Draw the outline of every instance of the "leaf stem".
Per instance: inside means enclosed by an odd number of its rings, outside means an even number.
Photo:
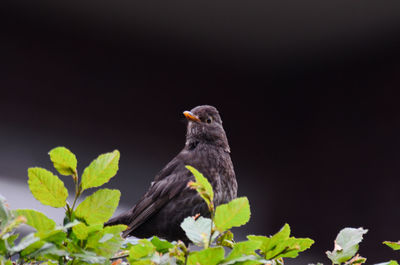
[[[214,218],[215,216],[214,205],[213,201],[210,201],[210,207],[209,205],[210,211],[211,224],[210,227],[210,233],[209,237],[208,244],[207,248],[210,247],[212,239],[213,232]]]
[[[184,263],[184,265],[187,265],[188,259],[188,257],[190,253],[190,246],[186,247],[186,246],[182,241],[178,241],[178,244],[177,245],[182,252],[183,252],[185,260]]]
[[[76,203],[76,202],[78,198],[81,194],[81,189],[79,185],[78,176],[77,172],[74,172],[73,178],[75,185],[75,196],[71,210],[73,211],[75,207]]]
[[[214,219],[214,215],[215,215],[213,211],[211,213],[211,217],[210,232],[209,239],[208,241],[207,248],[210,247],[212,239],[213,231]]]
[[[80,190],[79,190],[75,193],[75,197],[71,208],[71,212],[74,210],[76,203],[77,200],[80,195]]]

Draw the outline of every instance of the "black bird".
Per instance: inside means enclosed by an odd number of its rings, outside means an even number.
[[[216,108],[212,106],[204,105],[183,113],[188,121],[185,146],[181,152],[157,174],[149,189],[136,205],[126,212],[109,220],[105,225],[125,224],[129,226],[121,236],[126,237],[130,235],[141,238],[146,238],[155,235],[170,241],[181,240],[187,243],[189,242],[180,225],[184,218],[198,214],[206,217],[211,216],[205,203],[195,190],[191,189],[186,184],[195,178],[185,166],[190,165],[200,171],[210,182],[214,190],[214,201],[215,205],[226,203],[235,198],[237,194],[237,184],[230,154],[230,149],[226,135],[222,125],[222,120]]]

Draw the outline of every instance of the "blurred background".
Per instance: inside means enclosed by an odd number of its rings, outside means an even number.
[[[333,241],[339,230],[347,226],[370,229],[359,249],[369,264],[399,258],[398,254],[381,244],[383,240],[400,240],[400,113],[398,91],[400,79],[400,1],[356,1],[281,0],[267,1],[124,1],[23,1],[3,1],[0,11],[1,34],[0,55],[0,193],[7,198],[12,208],[36,208],[61,221],[63,212],[40,206],[29,192],[27,184],[27,168],[33,166],[52,168],[47,152],[55,146],[66,146],[77,155],[80,172],[99,154],[117,149],[121,151],[120,170],[107,186],[120,189],[122,193],[120,209],[130,207],[145,192],[156,173],[180,151],[184,144],[186,126],[181,112],[202,104],[214,105],[220,110],[230,143],[241,196],[247,196],[251,202],[252,218],[248,225],[236,231],[238,238],[246,234],[274,234],[287,222],[291,225],[293,236],[314,238],[316,244],[302,256],[301,264],[321,262],[329,264],[324,252],[333,249]],[[72,180],[62,177],[72,187]]]

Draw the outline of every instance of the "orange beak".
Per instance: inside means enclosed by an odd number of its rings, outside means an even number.
[[[201,120],[198,117],[191,112],[189,111],[184,111],[183,114],[185,115],[186,119],[190,121],[198,122]]]

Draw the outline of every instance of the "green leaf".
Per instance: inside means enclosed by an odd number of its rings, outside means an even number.
[[[285,224],[278,233],[270,237],[260,236],[256,236],[250,235],[246,237],[251,241],[257,241],[261,243],[260,248],[261,253],[265,255],[277,248],[278,244],[285,241],[289,239],[290,233],[290,228],[288,224]],[[267,256],[271,256],[273,255],[269,255]],[[266,258],[269,259],[269,257]]]
[[[72,230],[76,237],[81,240],[85,240],[91,232],[96,232],[103,229],[103,224],[95,224],[87,226],[87,225],[81,222],[80,223],[72,227]]]
[[[245,197],[241,197],[233,200],[226,204],[219,205],[216,209],[215,214],[214,220],[216,228],[221,232],[225,231],[234,227],[242,226],[248,222],[250,218],[250,207],[248,199]]]
[[[2,237],[4,238],[0,238],[0,258],[2,254],[3,255],[6,255],[8,251],[8,248],[12,248],[15,244],[15,240],[18,238],[19,234],[15,234],[11,235],[12,234],[8,234],[5,236]]]
[[[79,260],[85,263],[94,264],[105,264],[106,260],[108,260],[104,257],[100,256],[99,257],[96,253],[89,251],[82,250],[81,253],[73,253],[71,256],[78,259]],[[79,262],[78,264],[80,264]]]
[[[222,265],[248,265],[267,264],[275,264],[270,261],[263,259],[258,256],[252,255],[244,255],[233,259],[232,259],[219,264]]]
[[[83,223],[80,223],[71,228],[74,234],[75,234],[78,239],[83,240],[87,238],[88,236],[88,226]]]
[[[12,214],[8,208],[6,203],[6,199],[4,197],[0,195],[0,230],[2,230],[7,224],[12,216]]]
[[[111,258],[120,248],[123,240],[119,234],[126,229],[126,225],[115,225],[113,226],[108,226],[101,230],[96,232],[89,235],[87,242],[86,248],[93,251],[97,254],[104,257]]]
[[[198,170],[191,166],[187,165],[186,168],[194,175],[196,182],[189,182],[189,186],[190,186],[195,189],[196,189],[199,194],[206,202],[210,210],[214,209],[213,208],[213,204],[212,206],[214,195],[213,190],[211,185],[207,179]]]
[[[23,238],[22,239],[17,245],[13,246],[10,250],[11,253],[15,253],[20,252],[31,245],[40,240],[40,238],[35,236],[33,233],[31,233],[29,234]]]
[[[27,220],[27,224],[32,227],[34,228],[38,231],[46,231],[54,229],[56,227],[56,223],[51,219],[42,213],[35,210],[29,209],[19,209],[15,210],[15,215],[18,216],[24,216]]]
[[[329,259],[335,264],[340,264],[345,262],[352,258],[356,254],[358,250],[358,245],[362,240],[364,235],[368,230],[361,228],[343,228],[339,233],[335,241],[334,250],[332,251],[327,251],[326,253]]]
[[[346,265],[348,264],[349,265],[359,265],[366,262],[367,259],[357,254],[356,256],[355,256],[350,260],[346,262]]]
[[[43,265],[58,265],[60,264],[56,261],[48,260],[45,262],[40,264]]]
[[[261,244],[261,242],[259,241],[244,241],[235,244],[232,250],[227,257],[225,261],[228,261],[233,260],[240,257],[244,255],[256,255],[255,251],[260,248]]]
[[[59,227],[54,230],[46,231],[41,231],[36,233],[36,237],[37,236],[42,240],[49,242],[51,242],[57,245],[61,245],[67,236],[66,232],[65,231],[64,232],[62,227]]]
[[[222,261],[224,258],[224,249],[221,247],[217,247],[215,248],[209,248],[196,252],[192,252],[189,254],[188,261],[188,265],[199,265],[197,264],[204,265],[215,265]]]
[[[131,261],[130,264],[133,265],[154,265],[158,263],[154,263],[151,259],[150,256],[149,258],[141,260]]]
[[[152,240],[151,238],[151,243],[156,247],[156,251],[160,253],[168,253],[169,249],[174,247],[175,246],[171,243],[165,240],[163,240],[157,237],[158,236],[153,236]]]
[[[72,175],[76,174],[77,162],[76,156],[69,150],[67,148],[63,147],[56,147],[49,152],[50,158],[54,165],[56,169],[60,174],[65,176]]]
[[[220,236],[218,237],[216,242],[217,244],[218,245],[231,248],[231,249],[233,248],[235,244],[234,241],[234,237],[233,233],[229,230],[225,232]]]
[[[28,175],[29,179],[28,181],[29,187],[34,197],[38,200],[43,204],[57,208],[66,206],[66,200],[68,196],[68,192],[63,183],[58,177],[54,175],[49,171],[42,168],[34,167],[36,168],[28,168]]]
[[[299,252],[301,252],[311,247],[311,245],[315,242],[311,239],[307,238],[298,238],[290,237],[287,241],[286,239],[284,251],[283,251],[275,258],[296,258],[299,254]]]
[[[267,260],[287,257],[292,258],[297,257],[299,253],[309,248],[314,242],[312,239],[306,238],[300,238],[290,237],[290,228],[288,224],[285,224],[283,228],[279,232],[274,235],[270,237],[260,236],[246,236],[251,241],[260,242],[260,252]]]
[[[119,151],[115,149],[115,151],[108,153],[103,154],[98,157],[93,161],[91,163],[88,167],[86,167],[83,173],[81,181],[81,185],[82,191],[89,188],[98,187],[106,183],[114,176],[115,176],[118,170],[118,166],[120,155]]]
[[[67,220],[64,220],[64,224],[61,228],[62,229],[65,231],[66,231],[70,228],[75,227],[73,226],[80,224],[78,223],[82,223],[78,220],[76,219],[71,222],[65,222]]]
[[[382,243],[388,246],[394,250],[400,250],[400,241],[397,242],[385,241]]]
[[[130,247],[128,260],[131,264],[132,263],[140,259],[142,259],[146,257],[150,257],[155,253],[156,249],[156,248],[149,240],[145,239],[142,239],[137,242],[139,243]]]
[[[51,243],[44,243],[41,247],[28,255],[25,255],[29,258],[33,258],[37,260],[41,258],[42,259],[46,259],[46,260],[50,258],[56,259],[61,256],[66,256],[69,254],[64,250],[58,248],[58,247]]]
[[[194,244],[204,247],[209,245],[208,242],[210,237],[211,227],[211,223],[212,223],[211,219],[200,216],[196,219],[193,217],[189,217],[185,218],[183,222],[181,224],[181,228],[185,231],[186,235]],[[215,232],[212,237],[212,240],[216,238],[217,237],[219,233]]]
[[[95,192],[91,195],[85,198],[85,200],[79,204],[75,211],[75,215],[80,218],[83,218],[89,225],[103,223],[110,219],[118,205],[120,197],[120,190],[100,189]]]

